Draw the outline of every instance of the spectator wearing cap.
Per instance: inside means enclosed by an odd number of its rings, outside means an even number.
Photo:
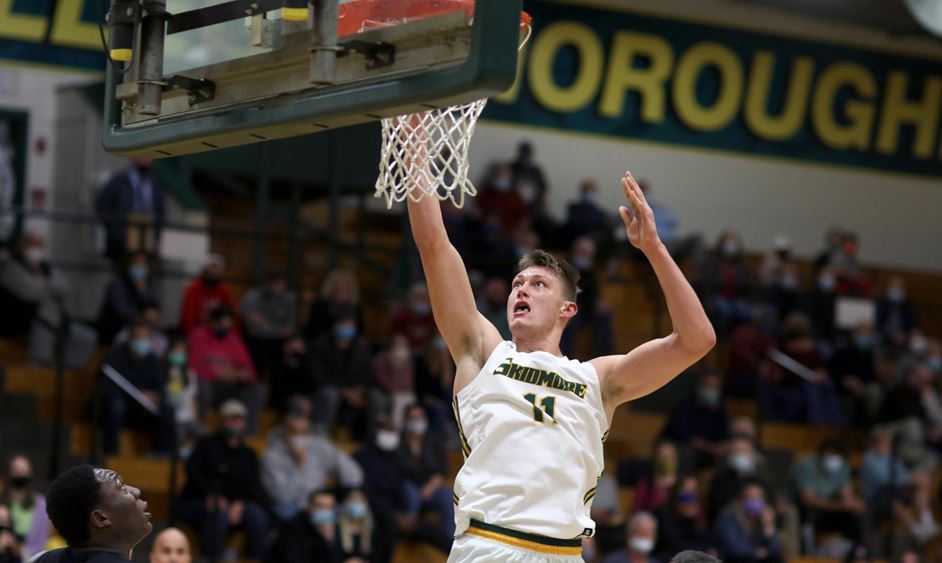
[[[232,311],[226,305],[217,305],[210,313],[208,321],[192,330],[188,337],[189,365],[196,372],[198,379],[200,406],[203,414],[226,399],[237,398],[248,407],[250,433],[254,432],[264,400],[264,387],[258,383],[256,373],[248,351],[242,338],[235,328]]]
[[[700,374],[696,389],[680,400],[671,411],[665,427],[662,433],[662,437],[683,445],[687,453],[691,453],[695,468],[711,467],[721,455],[725,441],[728,437],[729,421],[722,399],[722,377],[719,371],[714,369],[707,369]]]
[[[252,288],[247,291],[242,301],[241,314],[246,343],[258,373],[268,375],[274,363],[280,356],[283,343],[294,331],[297,323],[298,305],[295,294],[289,289],[286,276],[281,272],[273,272],[269,276],[264,285]]]
[[[361,487],[363,477],[361,469],[352,458],[340,450],[329,440],[311,432],[311,408],[308,399],[295,397],[286,415],[282,425],[273,429],[267,438],[268,446],[262,457],[262,483],[272,501],[272,508],[281,519],[290,519],[303,509],[311,492],[327,487],[328,482],[335,482],[344,487]]]
[[[149,256],[143,252],[134,252],[126,258],[120,272],[115,273],[108,284],[98,318],[97,327],[100,342],[110,343],[121,329],[133,321],[145,304],[156,302],[156,294],[151,273]]]
[[[129,340],[124,344],[113,346],[108,352],[103,362],[103,369],[111,368],[145,396],[156,409],[157,413],[151,412],[139,403],[110,378],[102,378],[101,410],[103,419],[103,446],[106,454],[113,455],[118,452],[120,430],[126,426],[149,432],[155,439],[154,448],[159,452],[168,452],[172,444],[172,431],[173,411],[166,399],[164,388],[165,379],[161,360],[153,353],[150,325],[138,320],[131,328]]]
[[[4,498],[0,502],[7,505],[10,509],[12,521],[12,530],[15,535],[23,539],[23,557],[27,559],[43,550],[50,536],[51,525],[46,514],[46,501],[44,495],[37,491],[33,485],[33,469],[30,459],[23,455],[14,455],[10,461]]]
[[[221,428],[215,434],[202,438],[196,445],[186,463],[187,481],[177,505],[178,516],[200,533],[203,554],[213,560],[218,560],[221,555],[225,538],[231,529],[245,530],[249,558],[259,560],[263,557],[267,546],[268,518],[263,506],[268,500],[261,483],[259,461],[254,451],[244,443],[248,410],[241,402],[230,398],[220,406]]]
[[[208,320],[209,312],[216,306],[221,304],[227,306],[230,311],[235,311],[235,303],[230,290],[222,280],[225,268],[225,260],[218,253],[208,256],[199,276],[193,279],[186,287],[181,307],[180,328],[187,334],[194,329]]]

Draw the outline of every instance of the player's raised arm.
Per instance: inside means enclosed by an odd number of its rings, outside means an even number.
[[[624,355],[600,357],[592,361],[600,377],[604,402],[609,415],[620,404],[648,394],[659,388],[708,353],[715,343],[715,333],[696,294],[658,237],[653,212],[647,203],[640,188],[630,172],[626,172],[620,183],[633,211],[621,205],[619,211],[626,227],[630,243],[643,252],[649,261],[664,293],[673,328],[672,334],[645,343]]]
[[[428,288],[434,317],[438,328],[458,366],[458,379],[465,372],[479,370],[501,338],[496,328],[478,312],[468,276],[462,258],[450,242],[445,229],[438,198],[426,197],[419,201],[408,200],[408,210],[412,232],[419,251]],[[413,172],[428,178],[422,171],[427,164],[427,159],[419,149],[412,164]],[[455,380],[456,392],[466,382]],[[464,363],[469,361],[473,364],[463,370]]]

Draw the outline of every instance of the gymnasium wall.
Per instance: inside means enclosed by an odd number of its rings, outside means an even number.
[[[677,0],[658,2],[599,0],[579,3],[527,1],[538,22],[523,59],[516,88],[489,107],[472,143],[471,157],[476,179],[483,176],[487,163],[513,153],[520,138],[530,139],[550,179],[550,208],[561,218],[581,179],[592,176],[608,187],[602,200],[613,207],[623,200],[615,182],[626,167],[651,182],[654,198],[680,215],[684,231],[699,231],[711,239],[730,225],[741,231],[748,249],[762,251],[779,235],[790,236],[799,255],[811,255],[819,249],[824,231],[836,223],[861,233],[863,259],[876,264],[918,270],[942,271],[942,227],[937,218],[942,205],[942,149],[938,135],[942,105],[942,79],[933,72],[942,58],[942,49],[923,38],[893,38],[873,30],[804,19],[790,14],[721,0]]]

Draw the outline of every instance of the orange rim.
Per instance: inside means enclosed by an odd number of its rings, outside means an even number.
[[[340,5],[339,13],[338,35],[342,37],[359,33],[365,24],[375,27],[390,26],[397,20],[419,19],[453,12],[464,11],[469,17],[473,17],[475,4],[473,0],[358,0]],[[529,28],[532,24],[532,18],[527,12],[521,12],[521,28]]]

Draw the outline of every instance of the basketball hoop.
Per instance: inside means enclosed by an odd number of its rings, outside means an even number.
[[[388,207],[407,198],[417,202],[428,195],[442,200],[450,199],[457,207],[462,207],[467,196],[475,196],[477,192],[469,177],[469,146],[477,121],[488,101],[484,98],[467,104],[434,109],[425,112],[382,119],[382,145],[379,169],[374,196],[385,198]],[[387,27],[406,22],[452,12],[465,12],[470,20],[474,17],[474,0],[356,0],[340,6],[339,35],[344,36],[380,27]],[[520,26],[521,35],[520,48],[524,46],[531,34],[531,17],[522,11]]]

